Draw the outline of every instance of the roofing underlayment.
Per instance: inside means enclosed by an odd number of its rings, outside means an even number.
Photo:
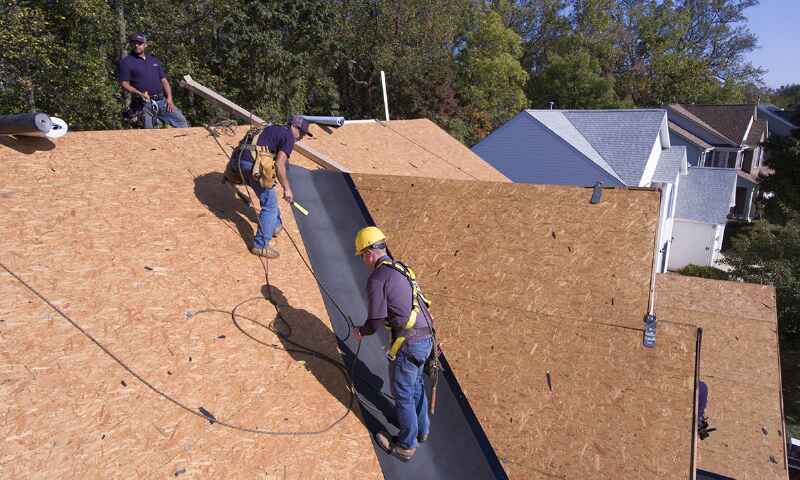
[[[462,478],[466,469],[474,478],[631,477],[686,478],[691,474],[697,329],[683,324],[660,320],[656,350],[642,349],[642,318],[646,310],[659,197],[651,190],[604,190],[601,204],[589,205],[590,189],[365,175],[350,176],[323,171],[293,154],[296,199],[312,210],[307,218],[281,205],[286,231],[275,243],[283,256],[269,263],[268,275],[245,248],[254,233],[254,211],[236,198],[231,186],[219,184],[227,156],[204,130],[75,132],[54,147],[48,142],[0,140],[0,226],[4,233],[0,262],[17,277],[0,269],[0,326],[4,447],[0,455],[0,477],[169,477],[381,478]],[[302,351],[269,330],[273,328],[336,359],[339,350],[352,361],[352,347],[343,318],[321,291],[300,256],[307,258],[345,311],[359,324],[364,295],[355,289],[366,277],[350,250],[356,227],[372,220],[387,231],[394,254],[413,265],[432,299],[449,366],[440,385],[440,402],[431,437],[411,463],[404,465],[376,450],[369,436],[386,411],[386,363],[376,338],[365,343],[355,368],[356,386],[365,403],[322,435],[272,436],[227,427],[284,432],[325,430],[345,413],[351,397],[340,369]],[[326,140],[338,139],[325,153],[359,173],[408,168],[392,161],[416,143],[419,173],[457,178],[496,178],[492,168],[467,156],[461,163],[424,141],[435,136],[425,127],[402,133],[369,132],[397,146],[357,157],[344,154],[370,141],[348,126],[309,145],[323,152]],[[238,141],[237,135],[220,139],[224,145]],[[411,124],[390,122],[393,132]]]
[[[659,319],[696,324],[704,329],[700,367],[701,379],[710,387],[706,414],[712,427],[718,429],[698,443],[698,469],[742,480],[784,480],[788,478],[783,427],[780,362],[779,358],[775,292],[773,287],[735,282],[718,281],[670,274],[658,274],[657,278],[656,311]]]

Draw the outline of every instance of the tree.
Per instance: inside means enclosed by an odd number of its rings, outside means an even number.
[[[14,2],[3,7],[0,17],[0,39],[5,47],[0,52],[0,110],[12,112],[38,110],[63,118],[74,127],[81,129],[102,129],[118,127],[120,110],[114,95],[116,90],[112,75],[111,51],[108,46],[113,44],[108,21],[111,14],[107,4],[101,0],[76,0],[68,2],[48,2],[44,1]]]
[[[784,223],[787,218],[787,211],[800,211],[800,172],[800,137],[789,137],[771,136],[765,144],[765,165],[775,172],[765,178],[760,185],[761,190],[773,194],[765,202],[765,212],[768,219],[773,222]]]
[[[782,86],[768,95],[767,100],[779,107],[789,110],[800,110],[800,84],[791,84]]]
[[[551,101],[556,108],[567,109],[614,108],[620,105],[614,89],[614,76],[603,74],[600,63],[586,48],[578,48],[564,53],[552,52],[546,55],[547,65],[538,74],[531,78],[528,89],[528,93],[531,104],[534,108],[546,108]]]
[[[344,0],[339,7],[337,24],[335,62],[335,77],[342,99],[343,111],[356,118],[383,118],[383,112],[380,71],[385,70],[387,78],[390,115],[394,118],[427,117],[446,127],[459,115],[459,109],[455,88],[457,76],[455,53],[463,44],[463,36],[475,14],[473,4],[468,0],[411,0],[400,2],[385,0]]]
[[[519,63],[523,53],[519,36],[511,30],[505,27],[500,15],[492,11],[482,14],[475,30],[467,35],[465,46],[460,52],[457,59],[459,66],[458,95],[466,116],[472,128],[466,140],[468,144],[474,144],[515,115],[526,106],[527,100],[524,89],[528,79],[528,75]]]

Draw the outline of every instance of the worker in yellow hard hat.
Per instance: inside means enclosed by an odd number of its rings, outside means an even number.
[[[360,256],[371,272],[367,282],[368,311],[367,320],[363,326],[354,328],[354,335],[360,340],[367,335],[371,335],[382,325],[390,329],[392,333],[387,355],[390,361],[389,375],[399,426],[398,436],[392,437],[386,432],[376,433],[376,441],[384,450],[406,461],[411,459],[415,453],[419,442],[426,442],[430,429],[430,422],[428,412],[428,401],[423,382],[423,369],[433,347],[433,321],[428,310],[428,303],[419,289],[412,269],[388,256],[385,234],[375,226],[360,229],[355,238],[355,255]]]

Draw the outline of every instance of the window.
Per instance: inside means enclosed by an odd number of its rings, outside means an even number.
[[[757,158],[754,150],[749,149],[744,152],[743,161],[741,167],[742,170],[749,173],[753,166],[753,161],[754,157]]]

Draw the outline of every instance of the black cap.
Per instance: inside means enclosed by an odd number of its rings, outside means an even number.
[[[142,33],[134,33],[129,35],[128,39],[129,43],[146,43],[146,38],[144,34]]]
[[[309,132],[310,122],[300,115],[295,115],[289,118],[289,126],[294,126],[298,128],[302,134],[312,136],[314,136]]]

